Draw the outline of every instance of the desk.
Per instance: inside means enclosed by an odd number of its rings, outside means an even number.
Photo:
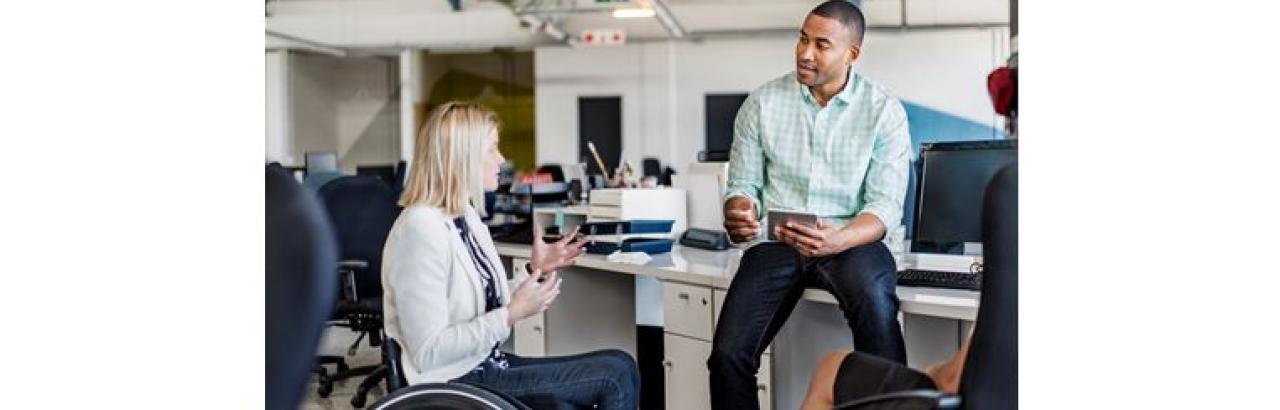
[[[709,408],[709,392],[705,362],[722,302],[744,249],[712,251],[676,245],[671,253],[656,255],[644,266],[610,262],[602,255],[584,254],[560,274],[565,278],[560,297],[549,311],[516,325],[511,348],[521,355],[563,355],[604,348],[619,348],[635,354],[635,319],[637,310],[661,308],[664,323],[667,409]],[[832,296],[823,290],[809,289],[761,361],[760,388],[763,408],[798,408],[808,387],[809,378],[819,358],[828,352],[852,347],[851,335]],[[910,366],[920,368],[951,356],[976,317],[979,292],[958,290],[897,287]],[[521,275],[532,248],[527,245],[496,243],[496,247],[514,275]],[[662,282],[662,298],[643,297],[637,302],[635,279],[639,277],[655,278]]]

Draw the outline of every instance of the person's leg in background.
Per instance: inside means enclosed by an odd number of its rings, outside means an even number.
[[[745,251],[729,289],[716,326],[711,354],[706,363],[710,372],[711,403],[713,409],[759,409],[756,378],[762,353],[788,318],[803,293],[806,281],[801,268],[801,258],[795,250],[781,243],[761,243]]]
[[[834,405],[834,386],[840,365],[850,352],[844,351],[828,353],[821,359],[811,379],[809,388],[800,410],[830,410]]]
[[[853,335],[854,348],[858,351],[867,353],[900,363],[906,364],[906,351],[901,328],[897,318],[899,303],[896,293],[896,264],[890,251],[882,242],[877,242],[853,248],[832,256],[817,259],[812,266],[818,275],[818,282],[836,298]]]
[[[841,351],[828,354],[819,363],[812,377],[809,389],[801,408],[803,410],[826,410],[847,402],[887,393],[919,389],[932,390],[937,388],[930,376],[894,362],[872,355],[856,352]],[[917,408],[903,404],[902,408]]]
[[[523,357],[508,355],[509,368],[499,368],[486,362],[480,371],[467,374],[453,381],[484,385],[517,398],[532,396],[551,396],[579,407],[596,406],[600,409],[617,410],[634,410],[638,407],[639,399],[640,380],[636,363],[627,352],[611,349],[570,356],[550,357]]]

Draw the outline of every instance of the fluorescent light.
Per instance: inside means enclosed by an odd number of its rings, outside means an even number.
[[[629,18],[649,18],[655,16],[655,11],[651,8],[620,8],[612,11],[612,17],[622,19]]]

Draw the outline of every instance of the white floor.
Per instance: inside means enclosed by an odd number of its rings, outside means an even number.
[[[348,365],[352,368],[369,365],[377,365],[380,361],[380,354],[379,350],[368,345],[367,338],[361,341],[355,356],[346,356],[347,349],[357,336],[343,328],[329,328],[326,333],[320,345],[318,354],[327,355],[341,355],[345,358]],[[326,398],[321,398],[317,393],[317,384],[314,376],[306,391],[302,404],[300,408],[304,410],[352,409],[350,401],[357,388],[365,376],[362,375],[334,383],[333,392]],[[379,399],[385,394],[381,385],[371,391],[365,403],[366,407]],[[326,366],[332,372],[334,366]]]

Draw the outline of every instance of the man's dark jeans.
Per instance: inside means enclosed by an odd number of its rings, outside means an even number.
[[[758,409],[756,376],[762,354],[790,315],[806,288],[820,288],[829,291],[836,299],[852,332],[855,349],[901,363],[906,363],[906,353],[901,330],[897,317],[899,303],[896,293],[896,265],[888,248],[881,241],[847,250],[839,254],[816,258],[801,257],[791,246],[780,243],[763,243],[746,250],[726,297],[714,335],[712,351],[707,363],[710,373],[712,408],[717,409]]]

